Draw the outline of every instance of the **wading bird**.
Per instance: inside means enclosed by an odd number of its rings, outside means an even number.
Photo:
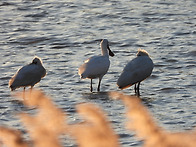
[[[81,79],[85,79],[86,78],[91,79],[90,91],[92,92],[93,90],[92,83],[92,79],[99,78],[99,81],[97,90],[98,92],[100,91],[100,87],[101,81],[103,77],[107,72],[109,68],[110,64],[109,57],[109,55],[113,57],[114,55],[114,53],[110,50],[108,41],[107,39],[103,39],[100,44],[102,52],[102,55],[98,56],[94,56],[86,60],[84,64],[79,67],[78,74],[80,75]]]
[[[46,74],[46,71],[44,67],[42,66],[42,62],[40,58],[36,57],[35,57],[32,62],[33,63],[27,64],[29,65],[24,66],[18,70],[14,76],[10,79],[9,84],[9,89],[10,87],[12,91],[16,89],[17,88],[24,87],[24,91],[27,86],[31,86],[31,90],[32,89],[34,85],[40,81],[42,77],[43,78]]]
[[[134,87],[136,95],[140,96],[139,88],[141,81],[145,80],[145,79],[151,75],[154,66],[153,62],[149,56],[149,55],[146,50],[139,49],[137,55],[137,57],[132,60],[126,65],[117,82],[117,86],[118,85],[120,89],[124,89],[129,87],[135,84],[135,87]]]

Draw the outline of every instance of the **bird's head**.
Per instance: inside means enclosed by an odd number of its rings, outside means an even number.
[[[42,63],[41,59],[39,57],[35,57],[32,62],[32,64],[41,65]]]
[[[106,47],[108,49],[109,53],[109,55],[113,57],[114,55],[114,53],[110,50],[109,43],[107,39],[103,39],[100,44],[102,49],[102,47]]]
[[[143,49],[139,49],[137,55],[138,56],[149,56],[149,55],[147,51]]]

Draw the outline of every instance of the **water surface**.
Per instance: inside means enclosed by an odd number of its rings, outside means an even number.
[[[107,114],[114,127],[116,132],[120,135],[120,142],[122,146],[141,146],[141,143],[133,137],[133,133],[124,128],[125,115],[125,109],[120,101],[112,100],[108,98],[108,92],[113,91],[119,91],[116,85],[117,80],[126,63],[135,57],[138,47],[148,51],[155,65],[152,76],[146,80],[141,85],[141,98],[152,113],[160,126],[172,131],[181,131],[193,128],[196,124],[196,91],[196,50],[196,1],[192,0],[183,0],[173,1],[167,0],[135,1],[123,0],[101,1],[93,0],[83,1],[77,0],[71,1],[57,0],[59,1],[49,0],[42,1],[36,0],[1,0],[0,5],[0,53],[1,66],[0,75],[0,124],[18,129],[22,129],[21,123],[15,115],[18,112],[24,111],[24,106],[15,99],[8,88],[8,81],[19,68],[26,64],[30,63],[35,55],[41,57],[44,65],[47,70],[47,76],[38,84],[35,87],[43,90],[46,94],[50,95],[53,101],[61,108],[69,114],[70,121],[76,120],[75,109],[75,105],[82,102],[89,102],[94,103],[102,107]],[[110,43],[110,47],[116,56],[110,58],[111,64],[108,74],[103,77],[101,88],[102,93],[89,93],[90,80],[80,80],[77,70],[84,60],[91,56],[101,54],[99,45],[100,39],[107,38]],[[134,95],[133,87],[123,90],[127,94]],[[65,146],[74,146],[74,143],[70,141],[65,141]],[[93,80],[94,84],[94,89],[96,89],[98,80]]]

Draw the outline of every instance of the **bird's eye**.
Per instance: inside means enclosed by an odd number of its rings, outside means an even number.
[[[37,61],[33,61],[33,64],[37,64]]]

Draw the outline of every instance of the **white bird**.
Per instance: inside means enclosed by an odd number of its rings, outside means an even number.
[[[91,84],[90,89],[91,93],[93,90],[92,83],[92,79],[99,78],[99,81],[97,90],[98,92],[100,91],[100,87],[101,81],[103,77],[107,72],[109,68],[110,64],[109,55],[113,57],[114,55],[114,53],[110,50],[108,41],[107,39],[103,39],[100,44],[101,49],[102,51],[102,55],[98,56],[94,56],[86,60],[84,64],[79,67],[78,74],[79,74],[81,79],[87,79],[85,78],[91,79]]]
[[[43,78],[46,74],[46,71],[44,67],[42,66],[42,62],[40,58],[36,57],[35,57],[32,62],[33,63],[27,64],[29,65],[24,66],[18,70],[14,76],[10,79],[9,84],[9,89],[10,87],[12,91],[16,89],[17,88],[24,87],[24,91],[27,86],[31,86],[31,90],[32,89],[34,85],[40,81],[42,77]]]
[[[139,97],[140,93],[139,90],[140,82],[144,80],[151,75],[154,66],[153,62],[149,56],[149,55],[146,50],[139,49],[137,55],[137,57],[132,60],[126,65],[117,82],[117,86],[118,85],[120,89],[124,89],[129,87],[135,84],[135,92]]]

